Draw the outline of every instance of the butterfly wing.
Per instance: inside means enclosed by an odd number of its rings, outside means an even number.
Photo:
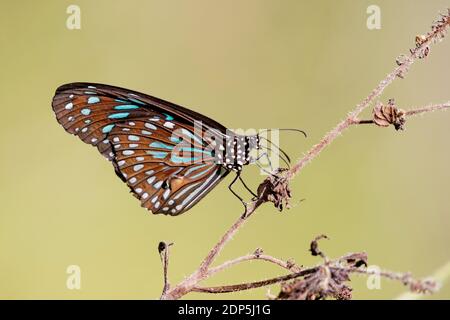
[[[154,118],[149,119],[138,119],[115,125],[109,136],[115,155],[114,164],[117,172],[127,184],[135,196],[141,201],[141,205],[154,213],[160,213],[174,215],[179,215],[192,207],[230,172],[221,166],[216,164],[211,152],[200,144],[201,140],[192,132],[184,128],[179,131],[173,131],[169,137]],[[174,128],[179,126],[177,120],[170,120],[175,124]]]
[[[205,149],[208,142],[199,137],[193,128],[194,121],[202,121],[202,125],[224,134],[227,129],[213,120],[190,110],[151,96],[121,88],[99,84],[75,83],[62,86],[57,89],[52,105],[59,123],[70,133],[78,136],[82,141],[97,147],[102,154],[113,163],[117,174],[130,188],[135,196],[141,201],[141,205],[155,213],[175,215],[181,214],[192,207],[230,172],[216,163],[213,154]]]

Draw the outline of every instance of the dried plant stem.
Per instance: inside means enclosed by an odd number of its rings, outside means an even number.
[[[260,205],[270,200],[271,194],[260,193],[258,198],[247,204],[245,211],[234,224],[230,227],[213,248],[209,252],[197,270],[174,287],[169,287],[167,277],[168,254],[164,265],[165,285],[161,299],[177,299],[190,292],[202,292],[217,293],[237,291],[260,287],[293,279],[314,273],[322,266],[301,270],[297,267],[293,268],[288,262],[284,262],[276,258],[264,255],[248,255],[228,261],[214,268],[210,267],[224,247],[233,237]],[[432,27],[432,31],[421,37],[415,48],[410,50],[409,54],[401,56],[401,60],[397,59],[398,66],[381,81],[362,102],[357,105],[354,110],[350,112],[346,118],[339,123],[303,156],[292,168],[285,172],[284,179],[291,180],[310,162],[315,158],[343,132],[353,124],[361,123],[368,123],[367,120],[358,120],[358,116],[381,95],[388,86],[397,78],[403,78],[416,60],[427,56],[431,45],[442,39],[450,23],[450,9],[448,15],[442,15],[442,19]],[[226,286],[205,288],[199,286],[199,283],[216,273],[242,262],[258,259],[268,261],[293,272],[287,275],[261,281]],[[448,108],[448,103],[440,105],[433,105],[412,110],[406,115],[410,116],[426,112]],[[282,201],[276,206],[282,209]],[[331,270],[329,265],[325,261],[327,270]],[[354,272],[361,272],[356,267]],[[286,190],[288,195],[290,191]],[[395,279],[396,275],[391,277]],[[401,279],[405,281],[406,277]],[[350,273],[352,270],[347,269]]]
[[[442,285],[447,281],[450,279],[450,262],[449,260],[446,264],[441,267],[433,274],[432,278],[439,282]],[[396,299],[399,300],[416,300],[421,299],[425,296],[412,292],[405,292],[397,297]]]
[[[208,278],[210,272],[209,268],[217,256],[221,251],[228,241],[230,241],[232,238],[258,207],[263,203],[262,199],[258,199],[247,204],[245,211],[239,218],[226,232],[219,241],[210,251],[199,267],[198,270],[185,279],[175,287],[164,292],[160,298],[164,300],[169,299],[177,299],[189,292],[193,290],[198,283]]]
[[[169,258],[170,254],[169,249],[170,245],[172,245],[171,243],[169,244],[165,242],[160,242],[158,246],[158,249],[163,266],[163,280],[164,282],[162,294],[163,295],[166,293],[170,286],[169,282],[168,281],[168,272]]]
[[[245,212],[230,228],[222,237],[218,243],[213,247],[207,256],[203,261],[200,266],[200,273],[206,274],[209,267],[222,249],[225,245],[234,235],[239,229],[247,220],[256,209],[257,207],[256,202],[250,204],[246,206]]]
[[[317,271],[318,267],[314,267],[297,272],[282,276],[260,281],[239,284],[233,285],[229,285],[213,287],[199,287],[197,286],[192,289],[196,292],[215,293],[226,293],[238,291],[253,289],[270,285],[283,282],[300,277],[313,273]]]
[[[402,62],[377,85],[368,96],[349,113],[346,119],[337,124],[329,133],[324,136],[320,142],[312,147],[290,170],[288,174],[288,179],[292,179],[296,175],[312,160],[316,157],[332,142],[346,130],[349,126],[355,122],[360,114],[383,93],[386,88],[398,77],[403,78],[415,61],[420,58],[423,58],[422,53],[429,48],[432,44],[441,39],[444,33],[450,24],[450,18],[444,15],[444,19],[440,25],[427,34],[420,44],[410,51],[408,55],[402,56]]]
[[[432,291],[435,284],[434,282],[430,282],[430,289],[426,281],[420,281],[415,279],[408,273],[401,273],[389,271],[381,271],[371,270],[366,268],[346,267],[328,266],[327,264],[310,268],[286,275],[259,281],[230,285],[211,287],[201,287],[197,286],[193,288],[193,291],[207,293],[225,293],[248,290],[284,282],[318,272],[319,268],[329,269],[332,272],[338,272],[340,271],[348,273],[355,273],[367,275],[374,275],[383,277],[388,279],[402,282],[405,285],[412,287],[417,286],[421,286],[421,290],[427,290]],[[447,269],[450,265],[450,263],[447,267]]]
[[[450,109],[450,101],[447,102],[439,104],[430,104],[426,106],[420,107],[405,108],[406,110],[404,114],[407,117],[411,117],[419,115],[426,113],[437,111],[441,111]],[[356,119],[352,122],[353,125],[370,124],[374,124],[374,120],[370,119],[366,120],[362,120]]]
[[[393,82],[398,77],[396,76],[411,66],[415,59],[411,58],[404,64],[398,67],[383,80],[378,85],[360,104],[358,104],[354,110],[350,112],[346,119],[337,124],[334,128],[321,139],[319,143],[313,146],[289,171],[288,178],[291,179],[296,175],[310,162],[316,157],[330,144],[357,120],[357,118],[361,112],[371,104],[376,98],[380,96],[387,86]]]
[[[247,261],[256,260],[260,260],[272,263],[292,272],[299,272],[302,270],[298,266],[288,261],[284,261],[282,260],[268,255],[262,254],[253,253],[230,260],[216,267],[210,269],[208,273],[208,277],[214,274],[222,271],[230,267],[243,262]]]
[[[431,112],[441,110],[445,110],[450,108],[450,101],[448,101],[448,102],[440,104],[431,104],[424,107],[407,109],[406,113],[404,114],[407,116],[414,116],[429,112]]]

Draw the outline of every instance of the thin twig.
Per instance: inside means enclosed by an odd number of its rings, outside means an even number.
[[[277,277],[264,280],[260,281],[244,283],[240,284],[211,287],[203,287],[195,286],[192,291],[198,292],[217,293],[225,293],[253,289],[270,285],[283,282],[300,277],[316,272],[318,267],[314,267],[312,268],[306,269],[299,272]]]
[[[415,290],[422,291],[434,291],[435,281],[430,281],[428,285],[427,282],[414,279],[409,273],[400,273],[388,271],[382,271],[370,270],[365,268],[330,266],[324,265],[326,266],[318,266],[302,270],[298,272],[286,275],[258,281],[231,285],[208,287],[195,286],[192,291],[206,293],[227,293],[248,290],[284,282],[309,275],[317,272],[321,268],[328,268],[331,272],[336,272],[340,271],[348,273],[357,273],[367,275],[375,275],[384,277],[391,280],[397,280],[408,286],[423,286]]]
[[[348,114],[347,118],[342,121],[337,125],[327,134],[322,138],[320,142],[312,147],[290,170],[288,174],[288,179],[292,179],[296,175],[312,160],[316,157],[351,125],[357,119],[361,112],[365,110],[375,99],[379,97],[390,84],[398,77],[403,78],[414,62],[419,58],[423,58],[421,54],[428,48],[440,39],[442,39],[444,33],[450,24],[450,20],[449,16],[444,16],[443,22],[437,27],[427,34],[420,44],[419,44],[406,55],[402,56],[402,62],[377,85],[372,91],[361,103],[357,105],[355,109]]]
[[[284,261],[280,259],[273,257],[269,255],[253,253],[247,255],[236,258],[232,260],[227,261],[220,265],[216,267],[212,268],[208,271],[208,277],[214,274],[222,271],[230,267],[243,262],[247,261],[256,260],[260,260],[272,263],[292,272],[299,272],[301,271],[300,267],[289,261]]]
[[[448,102],[440,104],[431,104],[424,107],[416,108],[412,108],[405,112],[405,115],[408,116],[414,116],[429,112],[448,109],[450,108],[450,101],[448,101]]]
[[[170,286],[168,279],[168,275],[169,255],[169,248],[172,244],[173,243],[160,242],[158,246],[158,249],[163,266],[163,279],[164,283],[163,287],[162,296],[164,296],[169,288]]]
[[[447,261],[446,264],[441,267],[437,270],[435,272],[432,276],[432,279],[436,279],[435,280],[442,285],[447,281],[450,279],[450,261]],[[415,300],[420,299],[424,297],[423,295],[412,292],[405,292],[397,297],[396,299],[399,300]]]
[[[247,220],[256,209],[257,200],[253,203],[249,204],[246,208],[245,212],[227,231],[222,237],[218,243],[212,248],[206,257],[201,264],[199,269],[201,273],[206,275],[209,267],[222,249],[225,245],[234,235],[239,229]]]

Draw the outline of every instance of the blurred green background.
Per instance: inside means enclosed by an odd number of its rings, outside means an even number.
[[[396,57],[414,46],[414,36],[429,31],[431,23],[448,5],[448,1],[265,1],[259,0],[233,1],[23,1],[1,1],[0,20],[0,102],[2,123],[0,127],[0,201],[0,299],[158,298],[162,288],[161,264],[156,248],[160,240],[174,241],[169,269],[171,283],[176,283],[192,272],[211,247],[242,211],[241,205],[226,188],[231,176],[189,212],[176,218],[148,214],[128,192],[128,188],[116,177],[111,166],[97,151],[64,132],[57,122],[51,109],[51,100],[57,85],[78,81],[97,82],[126,87],[184,105],[213,118],[230,128],[261,128],[296,127],[308,131],[308,139],[289,133],[283,134],[281,144],[293,158],[299,157],[366,95],[394,66]],[[350,129],[293,181],[294,208],[279,214],[271,205],[264,205],[219,256],[219,262],[263,248],[266,253],[285,259],[292,257],[300,264],[309,265],[319,262],[307,252],[310,239],[325,232],[332,240],[322,242],[322,248],[331,258],[352,251],[368,251],[369,263],[398,271],[410,271],[418,277],[427,277],[449,260],[450,114],[438,112],[408,121],[405,132],[368,126]],[[429,58],[414,65],[406,79],[397,81],[384,93],[383,101],[393,97],[401,107],[449,101],[450,43],[449,39],[432,48]],[[253,262],[238,266],[207,281],[209,285],[229,284],[280,275],[283,271],[263,262]],[[383,280],[381,290],[367,290],[365,277],[354,277],[355,299],[391,299],[406,291],[402,285]],[[191,294],[189,298],[265,298],[266,288],[236,294],[216,295]],[[81,7],[81,30],[66,29],[67,8],[71,3]],[[372,4],[381,6],[381,30],[368,30],[366,8]],[[70,264],[81,267],[81,290],[68,290],[66,269]],[[255,168],[247,168],[244,175],[249,184],[256,187],[263,178]],[[450,297],[449,283],[432,298],[446,299]],[[272,286],[271,292],[276,294],[279,286]]]

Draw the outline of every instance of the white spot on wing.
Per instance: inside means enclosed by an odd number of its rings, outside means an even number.
[[[169,197],[171,191],[169,190],[171,189],[167,189],[163,194],[163,198],[166,199]]]
[[[128,138],[128,140],[133,141],[138,141],[140,140],[138,136],[133,135],[129,135]]]
[[[163,181],[158,181],[158,182],[154,184],[154,188],[157,189],[159,189],[163,183]]]
[[[150,129],[155,130],[157,129],[156,126],[155,126],[152,124],[146,122],[145,125],[145,127]]]
[[[174,124],[174,123],[166,121],[163,126],[167,127],[168,128],[173,129],[175,125]]]

